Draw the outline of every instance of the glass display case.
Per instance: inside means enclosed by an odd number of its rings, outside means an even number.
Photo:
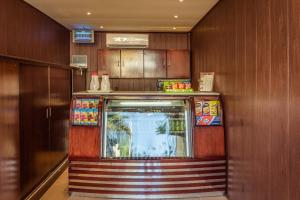
[[[185,157],[191,157],[191,126],[190,105],[188,99],[176,100],[166,100],[162,99],[156,100],[119,100],[107,99],[104,106],[103,127],[103,131],[102,140],[103,144],[102,155],[105,158],[143,158],[160,157],[164,158]]]

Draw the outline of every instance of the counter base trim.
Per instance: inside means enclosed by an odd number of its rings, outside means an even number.
[[[177,163],[172,160],[151,160],[150,164],[147,160],[142,161],[140,160],[127,162],[124,160],[119,160],[107,161],[109,160],[89,161],[83,160],[69,161],[69,192],[73,195],[107,198],[144,199],[189,198],[195,197],[220,196],[225,195],[227,185],[226,160],[221,159],[207,160],[195,159],[177,160]]]
[[[210,197],[214,197],[225,196],[225,192],[223,191],[216,191],[214,192],[205,192],[201,193],[185,194],[162,195],[125,195],[105,194],[100,194],[84,192],[72,192],[72,196],[89,197],[99,198],[118,199],[182,199],[193,198]]]

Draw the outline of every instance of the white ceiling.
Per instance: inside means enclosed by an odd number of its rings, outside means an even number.
[[[24,0],[55,20],[62,24],[69,29],[85,27],[90,27],[96,30],[107,31],[124,31],[167,32],[188,32],[200,19],[204,17],[207,13],[219,0],[185,0],[181,2],[178,0]],[[174,19],[174,15],[178,15],[178,19]],[[91,15],[87,15],[87,12],[91,12]],[[103,25],[103,29],[99,28]],[[177,27],[174,31],[173,27]]]

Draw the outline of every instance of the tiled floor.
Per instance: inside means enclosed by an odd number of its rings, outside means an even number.
[[[49,189],[43,196],[41,199],[42,200],[96,200],[96,198],[79,197],[73,196],[69,196],[68,193],[67,185],[68,183],[68,179],[67,181],[68,174],[67,169],[58,179]],[[191,200],[228,200],[224,197],[208,197],[210,198],[206,198],[188,199]],[[97,198],[97,200],[102,200],[98,198]]]

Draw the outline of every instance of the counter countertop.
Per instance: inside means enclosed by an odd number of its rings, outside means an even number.
[[[198,91],[186,93],[168,93],[157,91],[119,91],[105,92],[97,91],[93,92],[89,91],[84,91],[80,92],[77,92],[73,93],[73,96],[219,96],[220,94],[221,93],[213,92],[198,92]]]

